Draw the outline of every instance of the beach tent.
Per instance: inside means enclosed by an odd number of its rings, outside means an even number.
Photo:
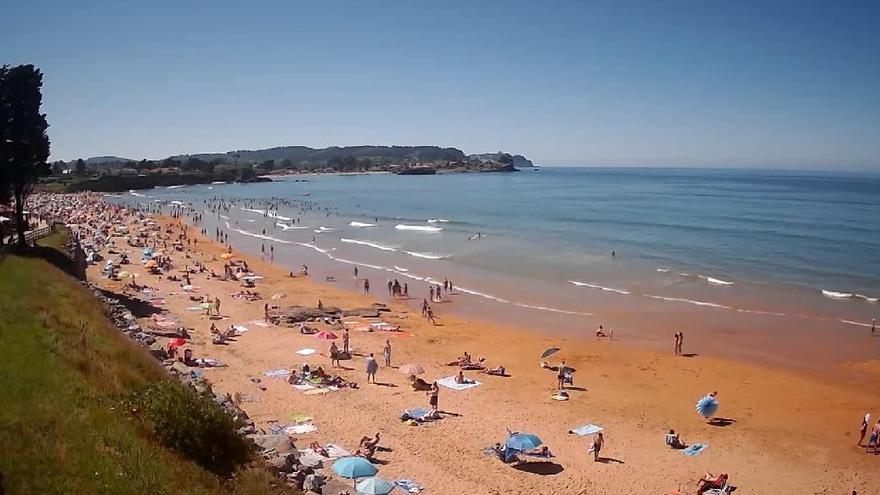
[[[506,441],[505,444],[508,448],[520,451],[525,451],[537,448],[538,447],[543,444],[542,440],[535,435],[526,433],[516,433],[509,436]]]
[[[395,487],[394,483],[378,478],[372,477],[371,478],[367,478],[357,483],[356,488],[357,492],[361,494],[374,495],[388,495]]]
[[[354,480],[358,478],[364,478],[373,476],[377,473],[378,469],[365,458],[357,456],[348,456],[337,459],[332,465],[332,469],[337,475]]]

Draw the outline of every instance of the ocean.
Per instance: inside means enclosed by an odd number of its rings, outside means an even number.
[[[475,301],[465,313],[503,315],[521,324],[571,331],[587,329],[602,321],[633,328],[660,314],[673,326],[685,325],[695,315],[715,319],[729,330],[786,327],[856,331],[867,328],[880,311],[880,174],[746,170],[546,167],[509,174],[455,174],[431,176],[359,175],[318,175],[281,178],[272,183],[200,185],[133,192],[115,200],[154,206],[175,201],[203,213],[209,238],[219,229],[227,232],[233,246],[259,254],[262,243],[268,255],[274,245],[274,260],[293,268],[305,263],[338,280],[350,280],[354,264],[378,289],[393,277],[412,286],[409,293],[420,302],[430,284],[450,279],[458,289],[458,295]],[[648,331],[632,332],[645,341],[664,339]],[[233,206],[221,212],[213,209],[220,199]]]

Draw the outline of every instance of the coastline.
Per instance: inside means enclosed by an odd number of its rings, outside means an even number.
[[[262,377],[263,392],[248,379],[270,369],[296,366],[301,361],[328,366],[330,359],[317,355],[300,359],[292,350],[309,345],[326,354],[324,343],[287,328],[260,328],[246,323],[261,318],[263,305],[227,298],[232,287],[217,281],[198,281],[203,293],[222,294],[227,323],[248,325],[251,329],[228,346],[212,346],[205,317],[186,311],[187,301],[167,296],[165,308],[194,330],[191,347],[197,355],[227,361],[229,368],[204,370],[217,390],[255,395],[259,400],[240,404],[261,427],[295,410],[313,415],[319,431],[301,437],[300,446],[316,438],[350,447],[361,436],[379,430],[394,453],[380,455],[388,461],[379,474],[414,478],[434,493],[616,493],[648,489],[659,494],[691,483],[705,471],[730,473],[733,483],[746,493],[797,492],[813,493],[839,488],[842,481],[864,490],[879,480],[868,472],[877,462],[854,446],[857,422],[863,411],[880,406],[863,392],[879,385],[878,363],[852,364],[874,376],[859,383],[834,377],[821,377],[711,357],[683,358],[595,339],[547,335],[470,318],[440,314],[442,326],[431,327],[403,303],[391,303],[395,317],[387,321],[401,324],[411,337],[393,336],[395,363],[420,362],[428,370],[427,379],[452,374],[454,369],[438,366],[467,350],[474,356],[486,356],[490,365],[504,364],[513,377],[477,377],[484,385],[465,392],[442,390],[441,409],[462,414],[425,427],[409,427],[396,420],[402,409],[426,404],[422,393],[412,392],[398,372],[381,368],[379,378],[395,387],[375,387],[361,383],[361,390],[348,390],[317,397],[303,396],[281,380]],[[262,294],[287,293],[281,304],[313,305],[318,300],[345,308],[367,305],[375,300],[323,282],[285,278],[286,270],[240,253],[254,271],[266,277],[257,287]],[[538,434],[551,447],[564,471],[549,477],[518,471],[480,453],[480,449],[504,438],[504,427]],[[552,373],[537,367],[541,350],[554,345],[561,347],[568,364],[578,369],[572,400],[560,403],[548,399],[556,385]],[[586,440],[565,434],[568,428],[591,421],[606,427],[607,456],[623,462],[593,463],[586,457]],[[713,389],[720,392],[722,415],[737,421],[724,429],[705,425],[692,409],[696,399]],[[684,457],[662,445],[662,432],[673,426],[686,441],[707,443],[712,446],[697,458]],[[380,354],[385,333],[352,332],[353,347]],[[198,235],[199,242],[192,254],[216,270],[223,262],[211,261],[223,248]],[[362,383],[362,357],[341,373]],[[174,284],[149,277],[142,279],[164,293],[173,292]],[[88,275],[99,284],[118,290],[121,284],[97,277],[94,265]],[[755,458],[767,464],[767,470],[753,470]],[[448,446],[448,437],[459,439]]]

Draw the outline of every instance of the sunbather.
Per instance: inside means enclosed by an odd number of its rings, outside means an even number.
[[[482,370],[479,372],[485,374],[497,376],[506,376],[506,371],[505,366],[501,365],[496,367]]]
[[[683,449],[687,447],[680,439],[678,434],[671,428],[665,436],[665,442],[668,447],[674,449]]]
[[[538,457],[553,457],[553,454],[549,450],[548,446],[542,446],[542,447],[525,451],[522,453],[529,456]]]
[[[460,384],[471,384],[476,383],[472,380],[466,379],[463,374],[463,371],[460,370],[456,376],[455,379],[455,383]]]
[[[697,481],[698,489],[697,493],[700,494],[712,489],[722,489],[726,484],[728,479],[728,475],[724,473],[721,474],[716,477],[710,473],[706,473],[703,478],[702,478]]]
[[[309,446],[309,448],[317,454],[325,457],[329,457],[328,451],[323,447],[321,446],[319,442],[315,441],[313,441]]]

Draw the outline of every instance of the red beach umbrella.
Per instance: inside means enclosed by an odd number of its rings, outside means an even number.
[[[323,340],[334,340],[338,338],[337,335],[331,332],[327,331],[320,331],[314,336],[317,338]]]

